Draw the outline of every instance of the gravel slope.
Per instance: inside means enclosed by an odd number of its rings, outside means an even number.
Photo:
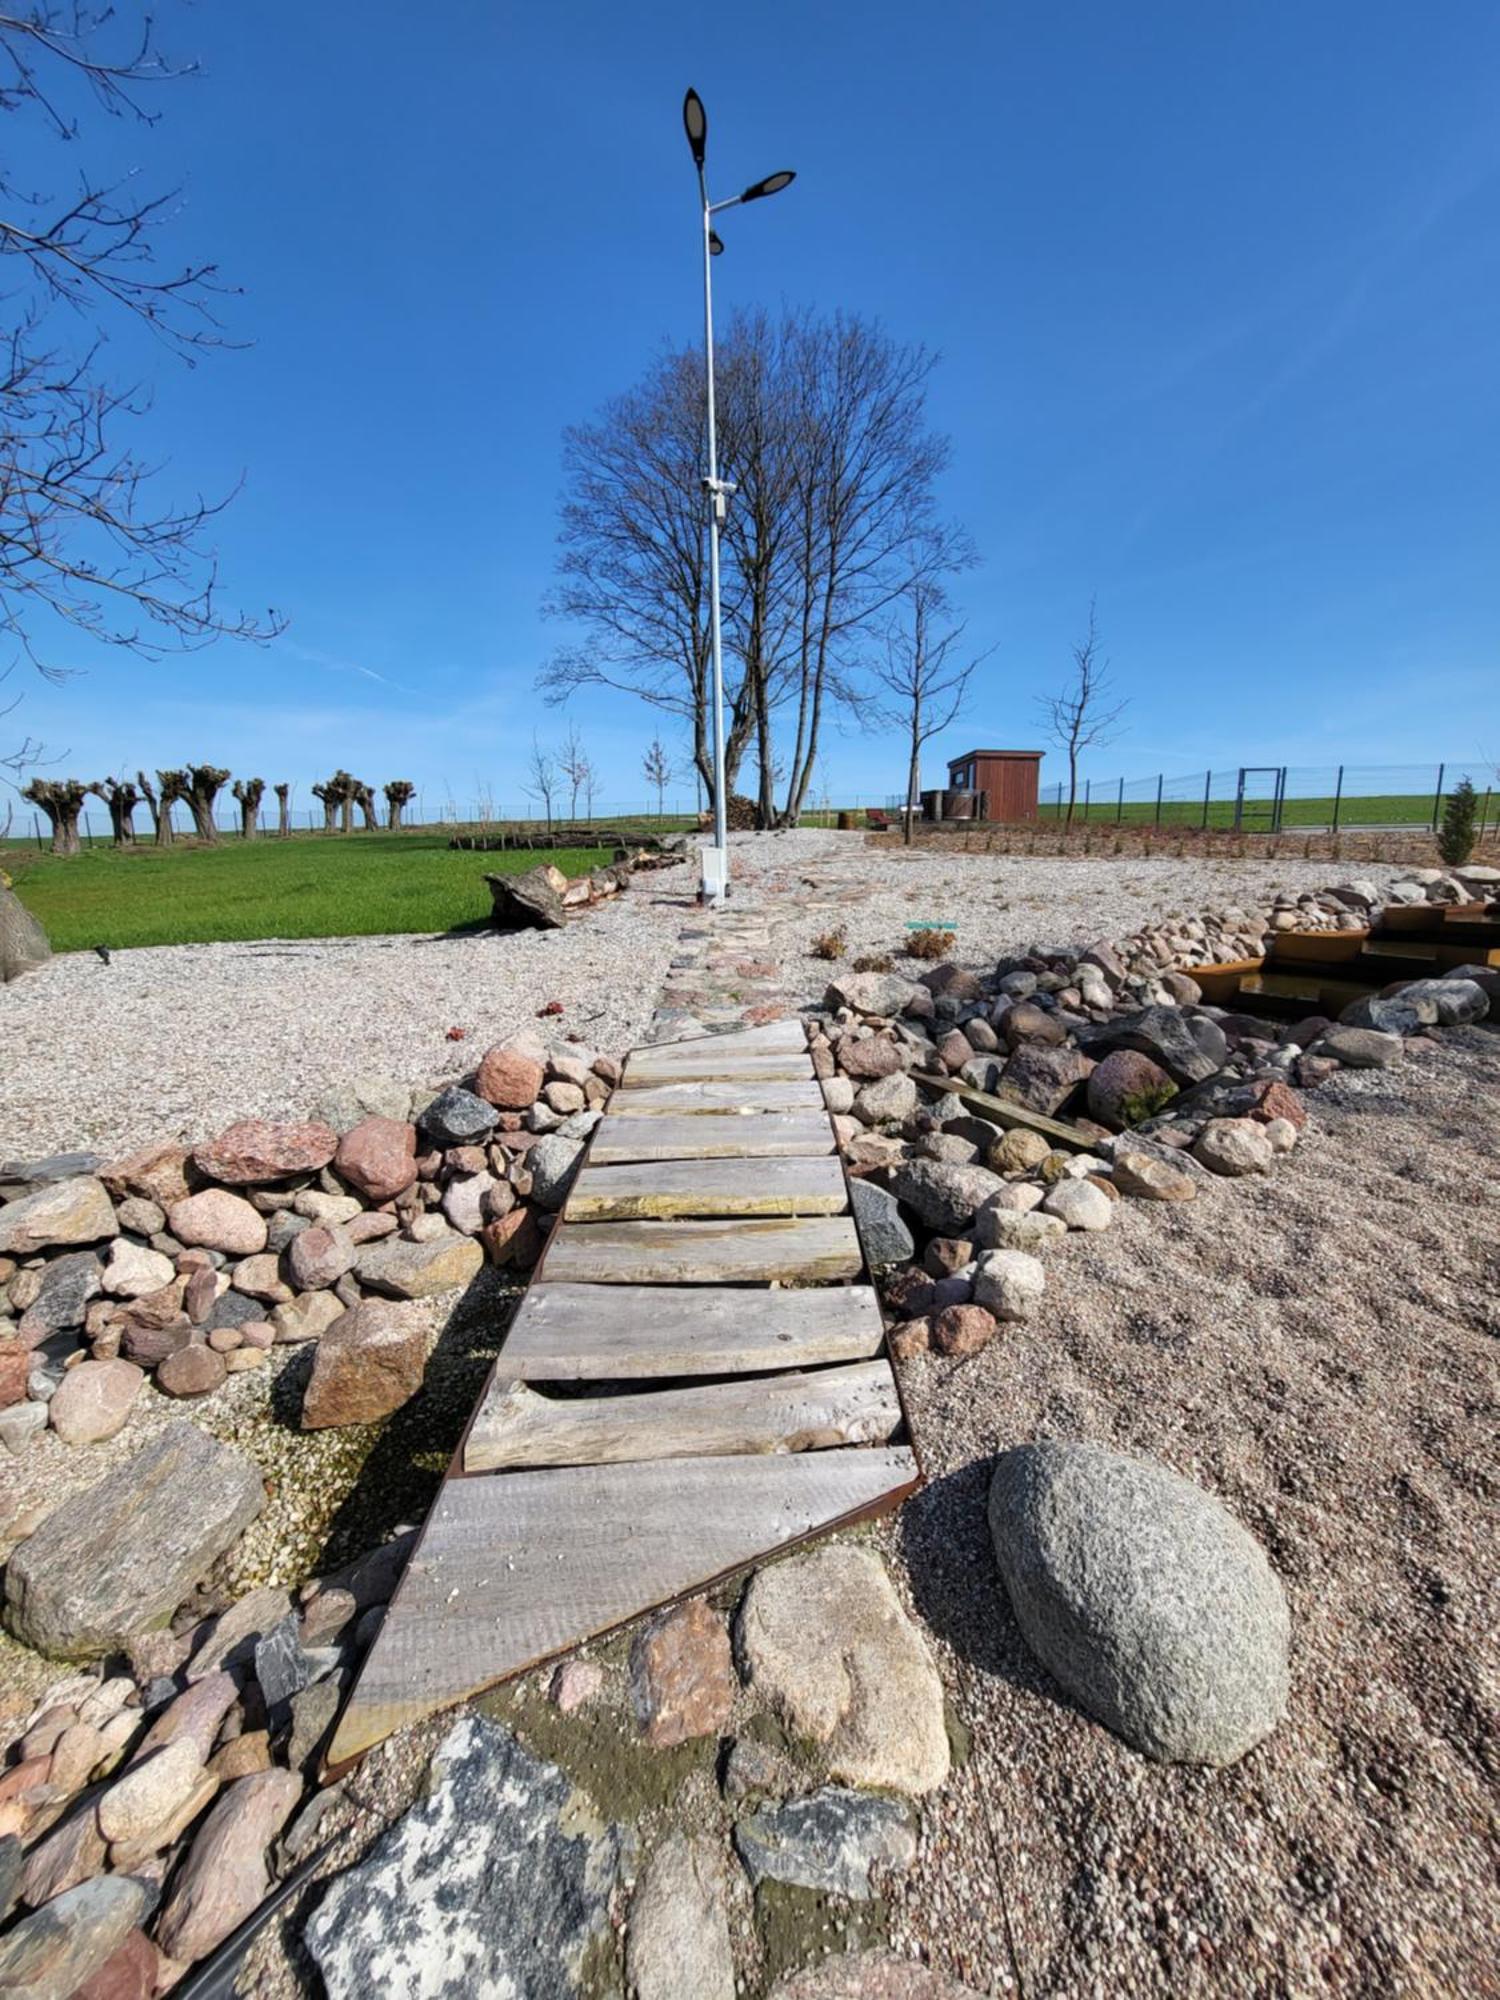
[[[169,947],[116,953],[107,966],[92,953],[68,954],[0,992],[0,1158],[86,1147],[117,1153],[156,1134],[199,1137],[240,1116],[303,1116],[328,1088],[362,1075],[384,1075],[415,1085],[463,1074],[490,1042],[536,1022],[537,1009],[559,999],[565,1012],[543,1026],[550,1037],[575,1032],[600,1051],[619,1052],[641,1037],[687,908],[689,869],[640,878],[625,894],[554,932],[386,937]],[[450,1026],[466,1029],[461,1043],[445,1039]]]

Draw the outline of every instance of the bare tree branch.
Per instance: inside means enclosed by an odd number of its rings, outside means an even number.
[[[1118,722],[1129,704],[1128,698],[1116,701],[1108,660],[1100,656],[1095,600],[1091,598],[1086,639],[1073,648],[1074,674],[1059,695],[1038,697],[1036,705],[1051,736],[1067,754],[1069,770],[1069,792],[1065,823],[1071,825],[1075,809],[1080,755],[1085,748],[1107,745],[1119,734]]]

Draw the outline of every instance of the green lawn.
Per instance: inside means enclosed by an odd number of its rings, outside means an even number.
[[[518,873],[544,860],[575,876],[609,861],[608,849],[563,849],[551,852],[478,853],[448,850],[446,832],[226,840],[218,847],[95,847],[66,860],[30,849],[10,848],[0,858],[23,901],[44,924],[55,951],[220,941],[440,931],[485,920],[491,907],[484,873]]]
[[[1339,804],[1339,827],[1350,830],[1373,826],[1431,826],[1433,813],[1433,793],[1399,795],[1344,795]],[[1126,798],[1121,812],[1116,793],[1094,795],[1086,817],[1089,824],[1152,824],[1158,818],[1155,797],[1144,800]],[[1288,798],[1282,803],[1282,829],[1330,827],[1336,802],[1331,794],[1325,797]],[[1204,823],[1202,794],[1196,799],[1164,799],[1159,820],[1165,826],[1201,827]],[[1271,800],[1245,798],[1242,825],[1246,833],[1270,830]],[[1236,802],[1231,798],[1216,798],[1209,802],[1207,826],[1221,830],[1234,827]],[[1044,823],[1061,819],[1065,813],[1048,798],[1042,803],[1040,817]],[[1081,787],[1074,814],[1075,823],[1085,821],[1085,803]]]

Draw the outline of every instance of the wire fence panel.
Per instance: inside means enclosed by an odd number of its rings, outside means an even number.
[[[1474,758],[1415,765],[1245,766],[1174,776],[1081,780],[1071,806],[1073,822],[1159,825],[1248,832],[1436,829],[1447,794],[1464,776],[1470,776],[1478,794],[1481,838],[1500,812],[1495,770]],[[1069,818],[1068,784],[1059,781],[1042,789],[1039,812],[1045,821]]]

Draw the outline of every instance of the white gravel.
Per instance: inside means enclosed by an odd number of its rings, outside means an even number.
[[[0,991],[0,1159],[82,1148],[119,1152],[155,1136],[202,1138],[236,1118],[304,1116],[326,1090],[361,1076],[382,1075],[416,1087],[465,1074],[490,1043],[526,1026],[560,1042],[571,1032],[601,1052],[618,1053],[642,1038],[679,931],[692,910],[689,869],[640,878],[619,899],[570,921],[565,932],[380,937],[181,946],[116,952],[108,966],[91,952],[68,954]],[[538,1010],[553,999],[564,1003],[559,1018],[537,1021]],[[466,1030],[462,1042],[446,1039],[450,1026]]]

